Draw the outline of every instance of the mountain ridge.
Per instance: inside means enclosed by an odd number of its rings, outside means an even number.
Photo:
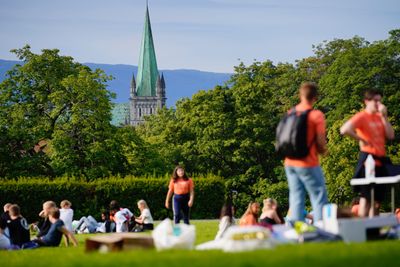
[[[177,100],[186,97],[190,97],[198,91],[211,89],[218,85],[222,85],[229,80],[232,74],[228,73],[222,73],[203,71],[191,69],[182,69],[170,70],[166,69],[164,70],[159,70],[159,72],[164,74],[166,85],[167,103],[167,107],[174,106]],[[125,103],[129,102],[130,85],[132,77],[132,73],[134,73],[136,79],[137,71],[137,66],[125,64],[115,64],[93,63],[81,63],[93,69],[98,68],[104,70],[105,73],[114,77],[115,78],[107,83],[109,90],[116,93],[116,98],[112,100],[115,103]],[[6,78],[5,73],[16,64],[20,64],[24,62],[13,60],[6,60],[0,59],[0,82]]]

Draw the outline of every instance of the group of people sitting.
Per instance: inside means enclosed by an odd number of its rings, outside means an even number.
[[[269,228],[276,224],[285,224],[285,219],[281,213],[276,200],[271,198],[263,199],[263,207],[260,212],[260,204],[257,202],[250,202],[247,209],[239,220],[238,225],[241,226],[245,226],[260,225]],[[231,203],[229,202],[222,207],[221,212],[218,232],[215,239],[219,239],[222,238],[227,229],[231,226],[236,224],[234,216],[234,209]],[[307,213],[306,217],[309,222],[312,223],[312,214],[305,212]]]
[[[0,249],[22,249],[42,247],[56,247],[60,245],[63,236],[65,236],[65,243],[67,246],[71,243],[75,246],[79,245],[74,235],[75,233],[97,233],[120,232],[129,232],[127,231],[139,232],[153,229],[153,219],[149,208],[145,200],[138,201],[137,205],[141,215],[136,218],[129,209],[120,207],[117,201],[113,200],[110,204],[109,211],[103,211],[101,215],[101,221],[99,222],[92,216],[83,217],[78,220],[73,220],[74,213],[71,202],[67,200],[62,200],[59,209],[53,201],[47,201],[43,204],[43,208],[39,215],[41,219],[40,223],[34,223],[29,225],[26,219],[21,214],[20,207],[16,204],[8,203],[4,205],[4,211],[1,215],[0,220]],[[31,230],[36,231],[37,235],[31,240]]]
[[[121,207],[116,200],[112,200],[109,207],[109,211],[101,211],[101,221],[99,222],[91,215],[81,217],[79,220],[72,220],[73,215],[73,211],[70,206],[64,208],[69,211],[68,213],[68,217],[62,218],[65,222],[69,224],[72,231],[77,234],[86,233],[99,233],[122,232],[139,232],[153,229],[153,219],[149,208],[145,200],[138,200],[137,206],[140,212],[140,216],[136,217],[133,214],[128,208]]]
[[[69,230],[67,228],[63,221],[60,219],[61,209],[57,208],[56,204],[52,201],[48,201],[43,204],[43,209],[39,215],[44,218],[43,222],[40,226],[40,230],[35,238],[31,240],[30,229],[31,228],[26,219],[21,215],[20,207],[16,204],[7,203],[4,207],[4,211],[0,220],[0,249],[23,249],[30,248],[59,246],[59,245],[64,234],[67,245],[71,242],[75,246],[79,245],[73,233]]]

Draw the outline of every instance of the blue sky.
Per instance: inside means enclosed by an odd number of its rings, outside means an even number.
[[[332,1],[312,0],[148,0],[159,69],[194,69],[219,72],[233,72],[233,67],[241,61],[249,65],[254,59],[262,61],[268,59],[278,62],[291,62],[312,55],[312,45],[336,38],[350,38],[357,34],[371,41],[387,38],[390,29],[400,28],[400,0],[338,0]],[[62,54],[71,56],[81,63],[87,62],[137,65],[143,26],[146,1],[140,0],[0,0],[0,59],[16,59],[8,50],[30,44],[35,53],[44,48],[59,48]]]

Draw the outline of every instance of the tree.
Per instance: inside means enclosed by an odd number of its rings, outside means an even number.
[[[329,157],[322,159],[321,164],[325,172],[330,200],[340,204],[349,201],[353,194],[349,184],[357,158],[358,148],[356,142],[340,136],[339,129],[343,122],[356,112],[362,108],[361,95],[367,87],[374,87],[384,90],[384,100],[388,107],[395,130],[400,130],[400,111],[397,107],[400,100],[400,71],[399,50],[400,30],[393,30],[387,40],[370,43],[359,36],[349,39],[338,39],[315,46],[313,56],[296,61],[296,64],[282,63],[275,65],[270,61],[256,62],[248,66],[241,64],[235,68],[235,72],[226,86],[220,86],[208,91],[200,91],[190,99],[185,99],[177,103],[176,110],[165,110],[157,115],[150,117],[139,132],[148,141],[157,145],[163,158],[183,163],[193,171],[202,173],[211,172],[219,174],[227,179],[227,187],[239,192],[237,196],[243,203],[271,195],[277,197],[286,204],[287,200],[287,185],[282,162],[275,154],[274,147],[276,126],[283,113],[298,103],[298,87],[304,81],[314,81],[320,85],[320,95],[316,107],[324,111],[327,119]],[[389,153],[396,163],[400,160],[398,138],[388,146]]]
[[[358,37],[348,40],[338,40],[327,44],[327,48],[321,50],[335,51],[334,56],[326,52],[331,59],[331,63],[319,82],[324,95],[319,105],[327,112],[328,130],[328,144],[329,156],[322,163],[328,183],[328,190],[331,200],[340,203],[351,201],[352,194],[348,181],[352,178],[358,155],[358,144],[352,139],[340,137],[339,132],[340,126],[348,119],[363,108],[362,96],[365,89],[370,88],[380,89],[384,96],[383,100],[389,111],[389,119],[394,126],[396,132],[400,129],[400,116],[398,105],[400,98],[400,63],[399,58],[400,52],[399,31],[392,31],[390,37],[386,40],[370,43]],[[399,134],[396,139],[388,144],[388,154],[395,162],[399,162]]]
[[[110,99],[114,96],[106,88],[106,81],[112,78],[106,75],[100,70],[92,70],[87,67],[73,61],[71,57],[59,55],[59,50],[42,50],[42,54],[34,54],[28,45],[21,49],[12,50],[24,64],[16,66],[8,72],[7,77],[0,85],[0,113],[1,131],[5,134],[1,141],[2,157],[7,158],[9,163],[1,165],[0,176],[41,175],[82,174],[88,177],[104,176],[110,172],[115,172],[116,161],[112,149],[108,145],[113,133],[113,128],[110,124],[111,116],[111,104]]]
[[[126,126],[121,128],[118,128],[114,138],[117,147],[113,147],[115,151],[120,151],[126,160],[125,173],[129,173],[131,175],[141,176],[146,175],[151,175],[160,176],[171,171],[172,166],[170,166],[160,154],[157,146],[145,141],[142,137],[138,135],[137,130],[131,126]]]

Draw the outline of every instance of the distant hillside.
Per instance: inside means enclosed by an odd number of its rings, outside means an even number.
[[[206,90],[214,88],[217,85],[222,85],[229,79],[231,74],[223,73],[216,73],[193,70],[160,70],[164,75],[166,83],[167,103],[167,107],[174,106],[177,100],[183,97],[190,97],[199,90]],[[132,73],[134,72],[136,78],[137,70],[137,66],[127,65],[114,65],[106,64],[82,63],[93,69],[99,68],[105,71],[108,75],[112,75],[115,79],[108,83],[109,89],[117,94],[117,96],[114,102],[119,103],[123,103],[128,102],[130,82],[132,77]],[[5,77],[6,71],[16,64],[22,63],[18,61],[0,60],[0,83]]]

